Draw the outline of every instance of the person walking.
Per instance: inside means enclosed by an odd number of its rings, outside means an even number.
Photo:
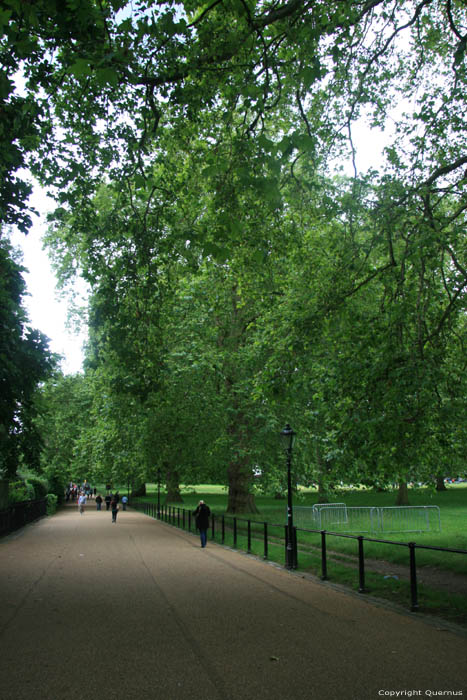
[[[78,499],[78,502],[79,512],[81,516],[84,512],[84,508],[86,503],[86,496],[84,492],[81,492],[81,493]]]
[[[107,494],[105,497],[106,508],[107,512],[110,508],[110,505],[112,501],[112,495],[108,493]]]
[[[196,526],[199,531],[200,535],[201,545],[202,548],[206,547],[207,539],[207,532],[209,525],[209,518],[211,513],[209,508],[202,499],[200,500],[198,505],[196,509],[193,513],[195,517]]]
[[[122,507],[123,511],[126,511],[126,507],[128,502],[128,497],[124,495],[122,498]]]
[[[103,500],[101,495],[99,493],[95,498],[96,506],[98,511],[102,510],[101,509],[102,504]]]
[[[117,499],[114,496],[111,502],[112,519],[112,523],[116,523],[117,517],[118,512],[119,508]]]

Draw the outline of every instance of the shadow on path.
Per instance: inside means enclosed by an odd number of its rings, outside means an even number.
[[[410,690],[425,698],[427,690],[467,696],[467,638],[440,623],[439,627],[428,625],[414,615],[398,613],[294,575],[269,564],[213,544],[201,550],[198,538],[131,510],[119,513],[116,525],[111,523],[111,512],[97,512],[92,501],[82,516],[71,506],[0,541],[0,696],[2,700],[59,700],[97,698],[217,700],[374,700],[383,697],[405,697]],[[402,695],[388,695],[393,691],[407,691]]]

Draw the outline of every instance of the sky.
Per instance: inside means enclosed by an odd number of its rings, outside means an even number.
[[[23,251],[23,266],[29,271],[23,274],[27,287],[27,295],[23,299],[23,305],[27,311],[31,326],[43,332],[50,340],[49,346],[52,352],[62,355],[61,369],[66,374],[74,374],[81,371],[84,357],[83,345],[87,337],[87,332],[85,328],[78,333],[73,332],[68,326],[68,302],[61,298],[56,287],[56,279],[46,252],[42,249],[42,239],[47,227],[45,219],[47,212],[54,210],[53,202],[37,186],[30,200],[33,207],[40,213],[40,217],[33,216],[33,225],[27,235],[18,231],[12,231],[11,244]],[[85,294],[84,283],[79,290],[81,294]]]
[[[28,296],[24,298],[23,303],[27,310],[32,327],[39,329],[50,339],[50,349],[64,357],[60,367],[65,374],[73,374],[81,371],[84,357],[83,346],[87,337],[87,329],[83,328],[80,333],[73,332],[68,321],[68,302],[61,297],[56,287],[56,278],[47,254],[42,247],[42,237],[47,229],[46,214],[54,209],[54,203],[37,185],[30,200],[32,205],[39,213],[40,217],[33,216],[33,225],[27,235],[14,231],[11,238],[12,244],[23,250],[23,265],[29,271],[23,274],[27,285]],[[358,171],[365,171],[371,166],[376,167],[380,164],[382,148],[387,140],[382,132],[370,130],[361,124],[354,135],[359,144],[357,161]],[[84,300],[86,296],[84,283],[76,289]],[[348,175],[354,174],[350,161],[346,170]]]

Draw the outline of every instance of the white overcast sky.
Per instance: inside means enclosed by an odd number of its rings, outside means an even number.
[[[43,249],[42,238],[47,226],[45,219],[48,212],[53,211],[54,203],[37,187],[30,201],[41,217],[33,216],[33,225],[27,235],[14,230],[10,242],[23,251],[23,266],[28,270],[23,275],[27,285],[27,295],[22,302],[28,313],[31,326],[43,332],[50,340],[50,349],[64,358],[61,364],[62,371],[66,374],[73,374],[82,370],[83,356],[83,345],[87,337],[86,327],[78,333],[72,331],[68,323],[68,306],[66,300],[61,298],[56,288],[56,279],[46,252]],[[83,286],[80,292],[85,292]]]

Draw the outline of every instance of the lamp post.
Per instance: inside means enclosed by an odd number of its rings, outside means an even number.
[[[158,491],[157,510],[157,518],[160,519],[160,489],[161,471],[159,467],[157,471],[158,485]]]
[[[280,433],[287,456],[287,496],[288,500],[287,511],[287,534],[288,532],[287,542],[286,565],[288,569],[294,568],[295,557],[294,556],[294,539],[293,518],[292,495],[291,472],[291,465],[292,451],[294,440],[296,434],[292,429],[290,425],[286,424],[285,428]]]

